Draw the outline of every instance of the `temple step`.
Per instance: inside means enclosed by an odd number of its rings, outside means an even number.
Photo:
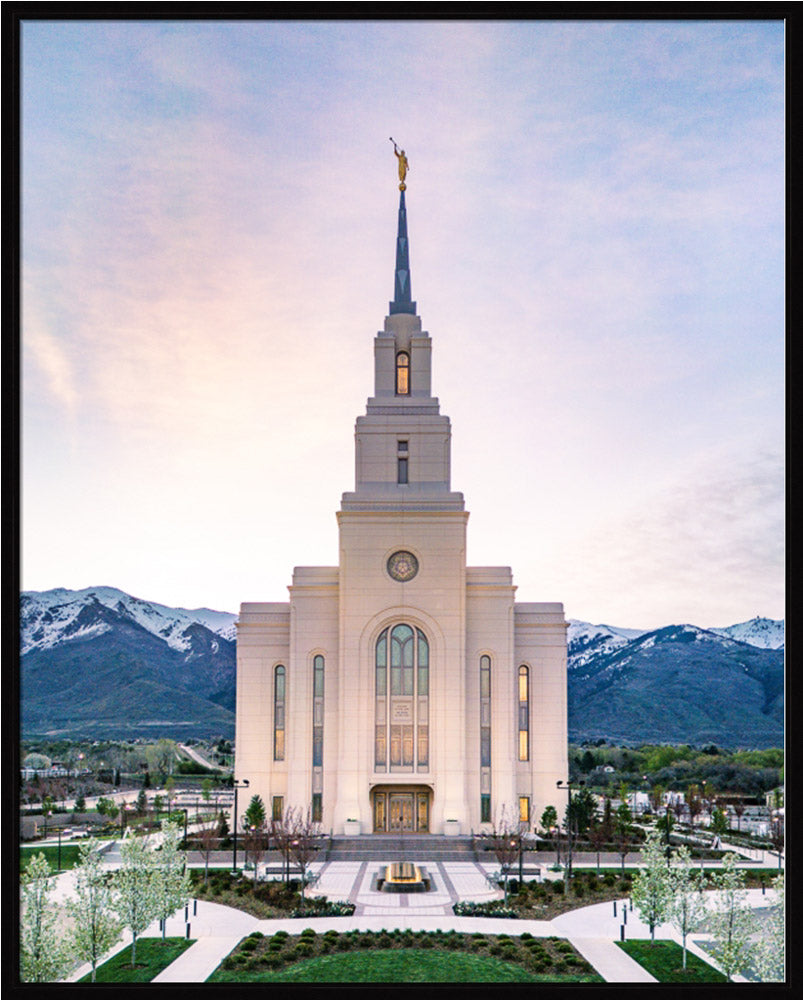
[[[423,862],[452,861],[474,861],[471,838],[448,837],[433,835],[414,835],[404,836],[381,834],[355,837],[333,836],[327,858],[331,861],[385,861],[389,862],[410,860]]]

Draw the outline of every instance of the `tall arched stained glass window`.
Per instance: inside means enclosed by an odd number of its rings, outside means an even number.
[[[286,673],[284,665],[277,665],[274,672],[274,761],[283,761],[285,756],[285,703],[286,693],[285,689]]]
[[[399,624],[382,631],[377,641],[375,665],[375,771],[402,771],[427,770],[429,761],[428,699],[429,695],[429,645],[424,633],[406,624]]]
[[[523,664],[519,669],[518,682],[518,721],[519,739],[518,760],[523,761],[529,761],[529,668]]]
[[[409,356],[406,352],[402,351],[396,355],[396,395],[408,395],[410,390]]]

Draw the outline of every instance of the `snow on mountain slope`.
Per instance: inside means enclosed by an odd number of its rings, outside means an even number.
[[[726,627],[709,629],[714,633],[724,636],[762,648],[779,649],[783,647],[785,642],[785,625],[783,620],[779,621],[761,617],[756,617],[748,621]]]
[[[96,602],[130,618],[145,629],[162,639],[174,650],[187,651],[191,646],[191,638],[186,634],[189,627],[198,623],[226,639],[234,641],[236,614],[203,608],[193,610],[169,608],[163,605],[133,597],[118,589],[110,587],[92,587],[77,591],[60,588],[42,592],[26,592],[21,595],[21,654],[34,650],[51,648],[60,642],[86,635],[71,628],[83,609]],[[98,625],[94,627],[104,632],[108,626]]]
[[[568,659],[570,669],[581,667],[592,658],[602,654],[609,653],[626,645],[646,632],[643,630],[626,629],[602,624],[597,625],[570,618],[567,636],[568,646]]]

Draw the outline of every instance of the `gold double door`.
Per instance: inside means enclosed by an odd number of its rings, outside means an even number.
[[[421,833],[429,831],[429,806],[430,792],[418,790],[377,790],[373,793],[374,809],[374,832],[400,832]]]

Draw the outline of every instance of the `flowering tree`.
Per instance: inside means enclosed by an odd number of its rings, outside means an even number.
[[[668,871],[661,842],[661,837],[658,831],[650,830],[642,850],[643,863],[634,879],[631,894],[631,898],[641,917],[650,927],[651,941],[655,941],[655,927],[665,921],[668,912],[671,889]]]
[[[166,935],[166,920],[187,903],[191,893],[191,882],[189,874],[186,870],[185,860],[179,849],[181,834],[180,826],[169,821],[162,822],[162,843],[158,852],[154,852],[152,862],[155,887],[156,914],[162,922],[162,936],[164,941]]]
[[[113,885],[114,895],[113,904],[123,926],[132,931],[132,951],[131,966],[135,966],[137,937],[147,928],[157,914],[157,903],[151,853],[141,838],[132,837],[122,842],[120,846],[122,865],[115,874]]]
[[[709,925],[713,940],[712,954],[722,967],[728,981],[732,981],[732,976],[747,968],[752,958],[753,948],[750,938],[756,927],[755,919],[746,901],[744,886],[744,873],[735,867],[736,855],[727,852],[722,859],[723,871],[715,876],[714,881],[717,891]]]
[[[704,880],[702,873],[693,866],[690,851],[686,845],[682,845],[676,851],[675,864],[669,873],[670,896],[668,911],[668,919],[681,935],[683,952],[682,967],[686,970],[687,960],[687,952],[686,943],[688,934],[696,930],[706,915],[706,906],[703,894]]]
[[[782,873],[774,879],[772,886],[776,896],[756,948],[755,963],[761,981],[784,981],[785,975],[785,920],[784,877]]]
[[[21,880],[20,972],[22,980],[28,982],[55,982],[64,975],[69,963],[69,955],[60,942],[56,927],[56,911],[48,898],[54,887],[49,878],[51,871],[50,866],[43,854],[38,854],[29,862]]]
[[[75,898],[68,900],[66,907],[75,922],[69,937],[77,958],[92,964],[91,981],[95,983],[97,962],[120,938],[120,923],[112,911],[112,893],[103,873],[101,858],[93,842],[88,841],[79,845],[79,861],[75,868]]]

